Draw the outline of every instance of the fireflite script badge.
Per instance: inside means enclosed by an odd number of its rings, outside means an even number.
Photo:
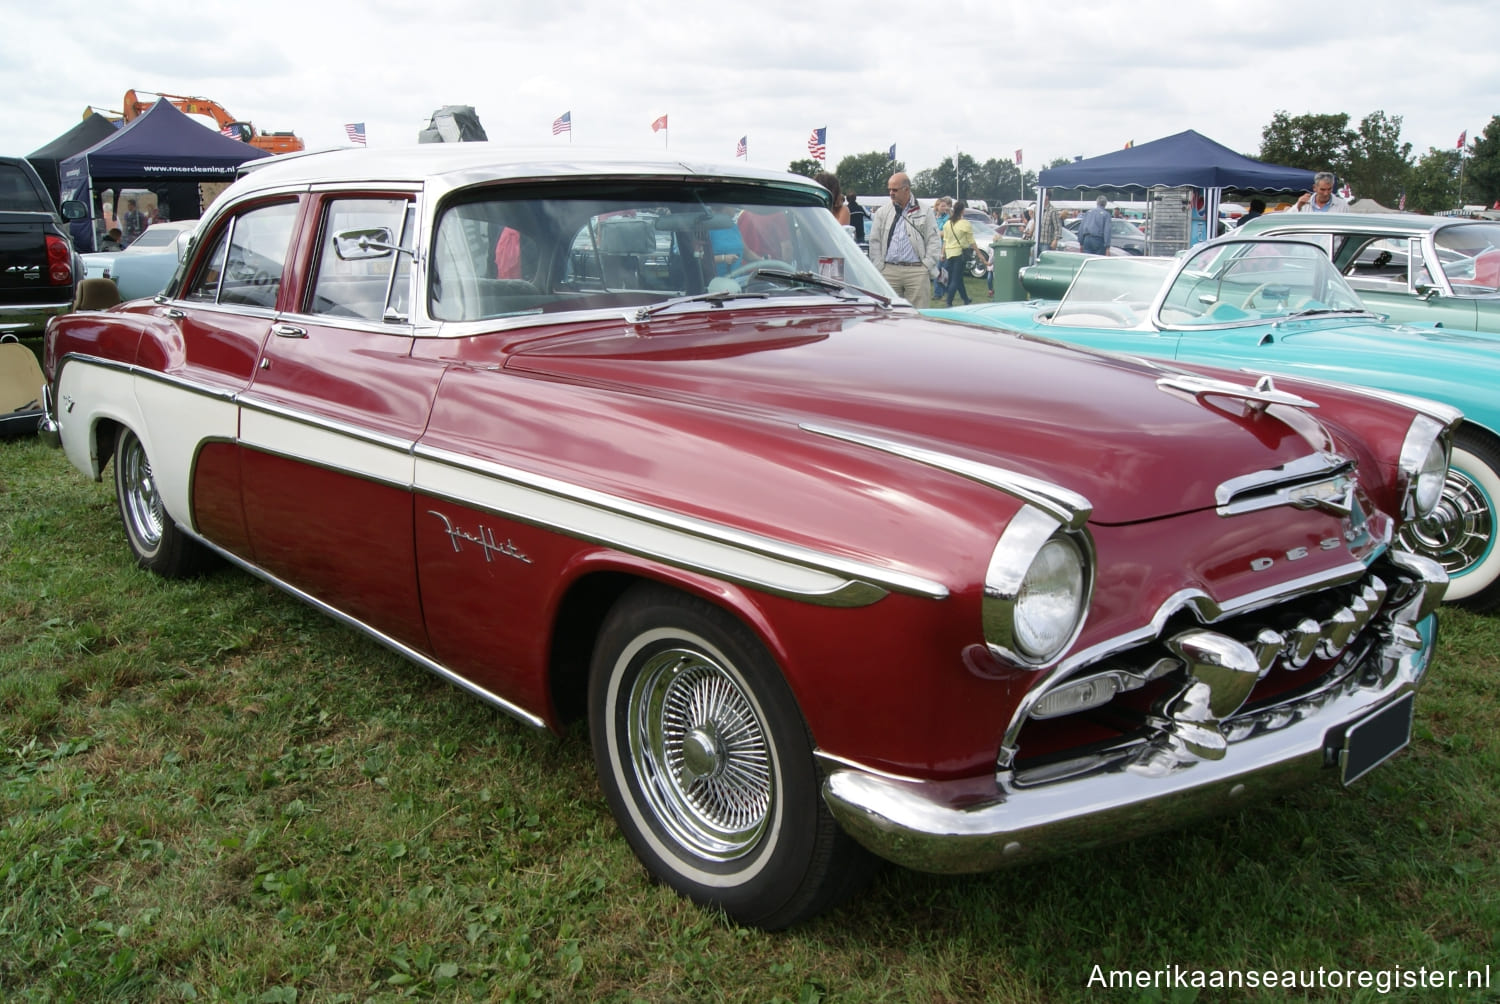
[[[427,510],[430,514],[441,520],[455,552],[462,552],[465,541],[478,545],[481,549],[486,562],[492,562],[494,555],[498,554],[507,556],[530,565],[532,560],[522,552],[508,539],[503,543],[497,543],[492,530],[482,524],[472,533],[460,527],[456,527],[444,514],[434,510]]]

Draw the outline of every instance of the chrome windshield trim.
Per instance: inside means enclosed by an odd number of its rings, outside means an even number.
[[[1086,524],[1092,512],[1092,503],[1083,495],[1038,478],[945,453],[881,437],[814,423],[801,423],[800,428],[804,431],[865,446],[949,472],[1001,491],[1035,507],[1052,516],[1069,529],[1075,530]]]

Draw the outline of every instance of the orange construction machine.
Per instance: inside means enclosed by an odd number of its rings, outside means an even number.
[[[184,113],[208,116],[213,119],[221,131],[255,147],[276,154],[300,151],[304,149],[304,142],[292,132],[258,132],[250,122],[237,120],[221,105],[210,99],[151,92],[138,92],[133,89],[125,92],[122,119],[127,123],[145,112],[158,99],[165,99]],[[143,101],[142,94],[152,99]]]

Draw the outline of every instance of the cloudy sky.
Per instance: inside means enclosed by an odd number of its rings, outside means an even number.
[[[616,0],[428,0],[422,4],[392,0],[259,0],[253,3],[52,0],[34,5],[6,0],[0,47],[0,85],[9,98],[0,119],[0,153],[27,154],[77,123],[86,106],[117,110],[126,89],[211,98],[263,130],[294,131],[312,148],[345,144],[343,123],[363,121],[371,147],[411,145],[434,109],[451,104],[473,105],[492,141],[575,150],[599,144],[732,162],[738,138],[747,136],[750,162],[777,168],[806,155],[809,131],[827,126],[829,162],[892,145],[911,171],[935,166],[957,148],[981,161],[1024,151],[1024,168],[1038,170],[1057,157],[1093,156],[1192,128],[1240,152],[1255,153],[1273,113],[1349,113],[1352,125],[1374,110],[1400,117],[1415,154],[1454,147],[1461,131],[1475,137],[1500,109],[1500,4],[1492,0],[1370,0],[1357,4],[1154,0],[949,3],[929,6],[873,0],[852,4],[781,0],[734,3]],[[571,111],[574,132],[553,137],[551,123]],[[664,114],[670,129],[653,134],[650,124]]]

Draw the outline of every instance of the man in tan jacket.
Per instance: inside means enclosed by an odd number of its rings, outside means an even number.
[[[919,308],[930,307],[932,283],[942,259],[942,246],[935,222],[913,194],[908,176],[902,172],[891,176],[888,186],[890,201],[875,210],[868,235],[869,256],[895,292]]]

